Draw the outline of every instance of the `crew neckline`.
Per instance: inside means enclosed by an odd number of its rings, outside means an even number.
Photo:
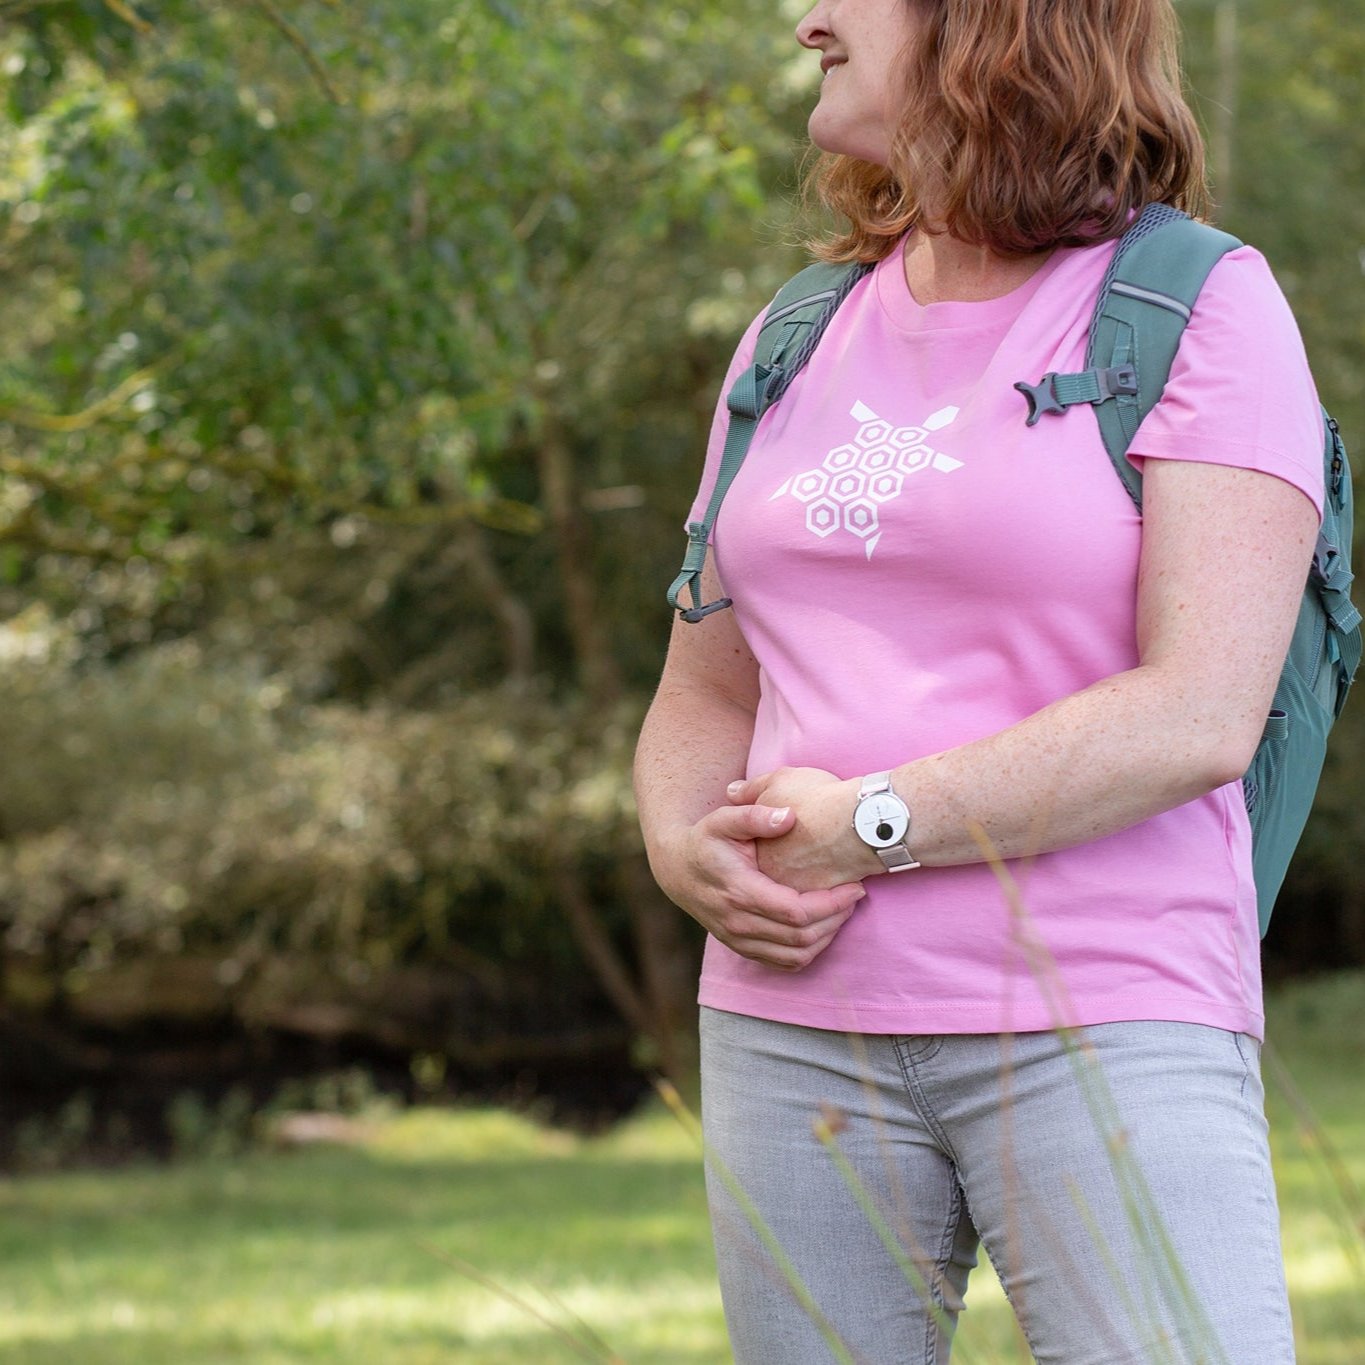
[[[1007,293],[985,300],[943,300],[921,305],[914,297],[905,278],[904,254],[909,237],[909,232],[900,239],[893,251],[877,265],[874,274],[876,296],[884,312],[895,325],[903,329],[917,331],[991,327],[1014,319],[1064,259],[1073,254],[1075,248],[1058,247],[1032,275]]]

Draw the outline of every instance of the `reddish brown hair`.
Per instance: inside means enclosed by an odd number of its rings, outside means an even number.
[[[849,229],[812,244],[824,259],[874,261],[886,256],[909,227],[945,233],[1009,256],[1119,236],[1133,211],[1148,202],[1167,201],[1199,217],[1208,211],[1203,142],[1182,92],[1177,52],[1177,25],[1170,0],[904,0],[914,10],[917,31],[905,56],[906,101],[887,167],[841,155],[821,154],[807,179],[808,190],[849,221]]]

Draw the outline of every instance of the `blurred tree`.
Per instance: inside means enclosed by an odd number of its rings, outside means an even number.
[[[0,196],[9,208],[0,277],[0,453],[4,573],[24,599],[40,593],[78,624],[88,653],[117,655],[171,632],[204,630],[249,576],[250,648],[287,660],[319,606],[348,622],[328,666],[302,668],[316,694],[420,704],[490,685],[522,698],[536,679],[607,709],[656,669],[664,612],[643,613],[664,574],[659,528],[677,521],[726,344],[788,268],[790,249],[754,269],[773,187],[789,165],[803,82],[783,78],[782,27],[766,5],[539,4],[304,6],[285,17],[267,2],[233,15],[173,1],[136,11],[91,0],[7,5],[0,57],[13,79],[0,146]],[[622,1013],[667,1053],[690,995],[691,950],[633,848],[607,905],[582,872],[582,853],[546,829],[549,870],[581,949]]]
[[[554,975],[576,954],[659,1059],[683,1070],[696,939],[653,889],[631,829],[622,742],[658,669],[667,622],[660,591],[672,573],[718,381],[737,333],[795,265],[791,168],[817,72],[789,35],[801,3],[621,0],[396,0],[219,9],[176,0],[0,0],[0,67],[7,79],[0,131],[0,604],[10,656],[38,637],[35,602],[63,645],[47,674],[9,678],[25,733],[63,737],[60,760],[27,748],[32,774],[0,783],[1,892],[10,946],[49,943],[54,963],[111,961],[111,924],[134,953],[177,942],[319,945],[352,961],[452,960],[454,947]],[[1324,396],[1350,435],[1365,432],[1365,341],[1357,318],[1365,215],[1359,74],[1365,46],[1350,0],[1182,0],[1193,91],[1214,137],[1222,220],[1267,252],[1300,316]],[[1357,944],[1365,943],[1365,897],[1334,853],[1364,837],[1355,762],[1365,727],[1347,715],[1299,891],[1331,907]],[[192,838],[226,809],[256,844],[233,843],[229,863],[200,862]],[[161,668],[158,651],[192,639],[196,669]],[[81,676],[103,702],[83,707],[52,695]],[[138,866],[100,859],[115,825]],[[339,812],[384,810],[360,839]],[[173,727],[155,718],[160,687],[176,689]],[[220,669],[236,702],[189,677]],[[318,755],[328,744],[346,755],[343,783]],[[327,888],[352,908],[329,924]],[[1275,935],[1298,932],[1282,909]]]

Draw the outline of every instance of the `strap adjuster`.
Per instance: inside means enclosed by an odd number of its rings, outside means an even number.
[[[1093,371],[1098,382],[1101,396],[1097,401],[1102,402],[1121,395],[1132,396],[1139,392],[1136,368],[1131,365],[1121,365],[1115,367]]]
[[[1044,413],[1062,414],[1068,407],[1081,403],[1096,405],[1120,396],[1136,396],[1139,391],[1136,368],[1131,363],[1102,369],[1096,368],[1079,373],[1065,374],[1050,371],[1036,384],[1018,382],[1013,386],[1024,395],[1030,406],[1025,425],[1034,426]]]
[[[684,622],[695,624],[707,616],[716,612],[730,608],[733,600],[727,597],[722,597],[708,604],[687,609],[679,609],[679,615]]]

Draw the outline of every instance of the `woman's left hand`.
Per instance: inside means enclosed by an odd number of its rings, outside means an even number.
[[[856,881],[883,870],[875,854],[857,838],[852,826],[853,811],[858,798],[859,782],[842,780],[828,771],[812,767],[782,768],[731,784],[726,793],[732,805],[760,804],[774,808],[791,807],[797,820],[788,834],[757,842],[758,866],[767,876],[798,891],[820,890]]]

